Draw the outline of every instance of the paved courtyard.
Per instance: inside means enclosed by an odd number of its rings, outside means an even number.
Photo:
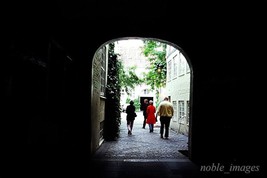
[[[160,122],[158,121],[155,125],[154,132],[150,134],[148,126],[147,124],[145,129],[142,128],[143,117],[142,112],[138,112],[133,128],[132,135],[128,135],[126,124],[126,113],[122,112],[121,117],[122,117],[120,129],[120,138],[116,141],[112,141],[104,142],[100,149],[96,153],[95,158],[108,159],[117,159],[121,160],[130,159],[136,159],[140,160],[145,159],[153,160],[175,159],[187,159],[187,157],[178,150],[188,150],[188,137],[184,135],[175,133],[174,131],[170,130],[168,140],[160,138]]]

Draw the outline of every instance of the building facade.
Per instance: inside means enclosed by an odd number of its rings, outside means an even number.
[[[135,74],[140,78],[144,78],[144,73],[148,72],[149,62],[144,55],[142,51],[143,43],[143,41],[139,39],[129,39],[127,40],[120,40],[115,42],[115,53],[119,54],[118,59],[121,60],[124,67],[124,70],[127,72],[130,68],[135,67]],[[122,107],[124,107],[128,105],[130,103],[126,103],[130,100],[128,99],[135,100],[139,100],[143,97],[148,98],[156,98],[155,96],[155,92],[151,90],[150,86],[149,86],[145,84],[143,84],[135,86],[135,88],[130,90],[128,94],[125,89],[126,88],[122,88],[121,93],[121,103]],[[138,107],[137,110],[139,109]]]
[[[170,45],[168,45],[166,49],[167,74],[166,92],[169,97],[170,101],[174,107],[174,115],[171,121],[170,128],[180,134],[188,135],[189,129],[189,117],[190,105],[189,101],[190,95],[190,78],[191,72],[188,64],[186,59],[182,53],[177,49]]]

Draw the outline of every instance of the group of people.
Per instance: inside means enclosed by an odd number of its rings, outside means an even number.
[[[141,128],[145,129],[146,124],[148,124],[150,133],[154,131],[154,125],[157,121],[157,117],[159,116],[160,124],[160,137],[163,138],[168,139],[169,135],[169,131],[170,121],[173,116],[174,112],[173,106],[170,101],[169,103],[169,98],[165,97],[163,101],[159,104],[158,108],[156,108],[153,104],[153,100],[144,99],[144,103],[141,105],[141,109],[143,112],[144,119],[143,122],[143,127]],[[132,101],[131,100],[130,105],[127,106],[126,111],[127,116],[126,117],[127,122],[128,134],[131,135],[132,133],[133,124],[136,116],[137,116],[135,110],[134,102]]]

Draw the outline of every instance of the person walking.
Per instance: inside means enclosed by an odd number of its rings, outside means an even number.
[[[153,100],[149,100],[149,105],[147,106],[146,115],[147,115],[146,122],[149,126],[150,132],[150,133],[154,131],[154,125],[156,122],[156,118],[155,114],[156,112],[156,108],[153,104]]]
[[[148,103],[148,99],[144,99],[143,104],[141,104],[141,109],[143,112],[144,119],[143,122],[143,127],[141,128],[145,129],[147,116],[147,108],[149,104]]]
[[[160,137],[163,138],[163,133],[166,140],[169,136],[169,131],[170,121],[173,116],[174,112],[174,110],[173,106],[171,102],[169,102],[169,98],[167,97],[163,98],[165,99],[159,104],[156,114],[157,112],[157,116],[160,116]],[[165,133],[164,131],[165,128]]]
[[[134,104],[133,100],[132,102],[131,100],[130,103],[126,108],[126,115],[127,113],[126,117],[127,123],[128,135],[132,135],[132,131],[135,118],[137,115],[135,111],[136,110]]]

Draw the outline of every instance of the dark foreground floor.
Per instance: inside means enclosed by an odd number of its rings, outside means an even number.
[[[33,178],[231,178],[235,177],[252,178],[264,177],[262,167],[259,172],[254,172],[246,173],[243,171],[234,171],[230,172],[225,170],[223,171],[218,170],[212,171],[211,170],[201,171],[201,165],[194,164],[187,156],[188,147],[187,145],[188,139],[185,135],[180,135],[170,130],[170,136],[168,140],[160,138],[158,122],[153,133],[149,133],[148,126],[146,129],[142,129],[142,116],[139,112],[135,122],[132,136],[128,135],[124,116],[122,113],[122,122],[120,130],[120,138],[115,141],[105,141],[89,161],[80,156],[74,159],[69,158],[67,151],[62,160],[60,157],[57,162],[55,158],[51,158],[51,162],[49,158],[46,158],[47,162],[41,162],[39,158],[35,159],[39,161],[29,163],[29,160],[23,159],[19,162],[10,161],[11,166],[4,164],[0,169],[0,178],[18,178],[22,177]],[[24,158],[27,158],[26,154]]]
[[[92,177],[99,178],[153,178],[151,177],[158,178],[175,178],[186,177],[191,178],[200,176],[197,168],[190,162],[183,160],[175,160],[177,161],[171,160],[158,161],[150,160],[136,160],[118,161],[114,161],[110,161],[100,162],[94,162],[92,166],[96,169],[98,173]]]
[[[142,114],[138,112],[138,116],[134,124],[133,135],[127,135],[126,123],[124,118],[125,116],[122,112],[122,122],[120,130],[120,138],[116,141],[104,142],[91,161],[90,168],[96,173],[89,176],[93,178],[211,178],[254,177],[263,177],[257,173],[234,172],[214,170],[216,171],[201,171],[200,165],[198,165],[189,160],[185,153],[188,151],[188,139],[185,135],[180,135],[170,130],[170,138],[167,140],[160,138],[158,122],[153,133],[149,133],[148,126],[146,129],[142,129]]]
[[[188,160],[181,160],[123,160],[119,160],[93,161],[91,167],[91,168],[95,170],[95,174],[90,176],[94,178],[236,178],[240,177],[245,178],[253,178],[264,177],[263,173],[252,172],[250,173],[246,173],[243,171],[236,172],[222,171],[200,171],[200,167]]]

